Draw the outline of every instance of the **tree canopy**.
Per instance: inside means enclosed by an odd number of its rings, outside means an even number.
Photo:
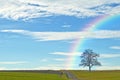
[[[80,66],[82,66],[87,67],[85,66],[89,67],[89,71],[91,71],[91,68],[94,66],[101,66],[101,63],[97,61],[99,60],[97,59],[99,56],[100,55],[94,52],[92,52],[94,51],[90,49],[86,49],[80,57],[81,57],[81,62]]]

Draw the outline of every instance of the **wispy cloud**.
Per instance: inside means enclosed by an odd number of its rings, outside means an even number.
[[[113,58],[120,57],[120,54],[100,54],[100,57],[103,58]]]
[[[40,60],[42,62],[55,61],[65,61],[67,59],[63,58],[55,58],[49,59],[45,58]]]
[[[28,62],[16,61],[12,62],[8,61],[9,62],[0,62],[0,64],[24,64]]]
[[[113,49],[120,50],[120,46],[112,46],[109,48]]]
[[[120,70],[120,66],[107,66],[101,65],[103,66],[98,66],[93,68],[93,70]],[[87,69],[89,68],[85,67],[82,66],[78,68],[74,68],[77,70],[79,69],[82,70],[89,70]]]
[[[55,52],[51,53],[48,54],[56,55],[67,56],[79,56],[83,53],[77,52],[72,53],[62,52]]]
[[[0,70],[6,70],[8,68],[2,67],[0,67]]]
[[[96,70],[120,70],[120,66],[101,66],[99,67],[100,66],[96,67]]]
[[[50,53],[48,54],[55,55],[68,56],[81,56],[82,52],[75,52],[71,53],[63,52],[52,52],[54,53]],[[113,58],[120,57],[120,54],[114,54],[116,53],[111,54],[109,53],[101,53],[100,56],[100,58]]]
[[[40,66],[32,68],[10,68],[4,67],[0,67],[0,70],[88,70],[88,68],[86,67],[81,67],[83,66],[74,68],[70,67],[65,67],[65,65],[58,65],[52,64],[50,65],[44,66]],[[120,70],[120,66],[98,66],[93,69],[94,70]]]
[[[65,61],[67,59],[60,58],[56,58],[53,60],[58,61]]]
[[[47,62],[49,60],[47,59],[42,59],[39,61],[43,62]]]
[[[30,36],[38,41],[46,41],[61,40],[67,40],[82,39],[86,38],[99,39],[103,39],[116,38],[120,38],[120,31],[118,30],[119,31],[105,30],[101,30],[90,32],[84,32],[86,31],[78,32],[36,32],[24,30],[1,30],[0,32],[9,33],[22,34],[23,35]]]
[[[120,12],[120,1],[118,0],[110,0],[112,1],[104,0],[105,1],[95,0],[90,1],[88,0],[71,0],[67,1],[63,0],[53,0],[55,1],[49,0],[7,0],[7,2],[5,1],[0,0],[1,1],[0,6],[0,17],[3,18],[11,19],[16,20],[20,19],[25,20],[27,20],[31,18],[44,17],[58,15],[64,15],[80,17],[86,17],[102,15],[108,14],[106,15],[112,15],[119,14]]]
[[[49,64],[45,66],[42,66],[34,68],[32,69],[41,70],[59,70],[63,69],[64,70],[68,68],[64,66],[67,66],[64,64]]]
[[[72,26],[70,25],[64,25],[61,27],[66,28],[70,28]]]

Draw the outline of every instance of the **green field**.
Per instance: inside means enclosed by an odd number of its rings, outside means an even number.
[[[75,70],[77,71],[74,70],[69,72],[73,73],[79,80],[120,80],[120,71],[115,70],[117,71],[94,71],[90,72],[86,71],[81,71]]]
[[[46,73],[34,72],[6,72],[2,71],[4,72],[0,72],[0,80],[68,80],[66,76],[66,74],[61,75],[55,74]],[[78,79],[79,80],[120,80],[120,71],[115,70],[117,71],[95,71],[89,72],[87,71],[73,70],[68,71],[75,75]]]
[[[42,73],[28,72],[0,72],[0,80],[67,80],[67,79],[63,74],[62,76],[55,74]]]

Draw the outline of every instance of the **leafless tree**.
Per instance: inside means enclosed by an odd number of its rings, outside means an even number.
[[[101,63],[97,61],[99,60],[97,59],[99,56],[100,55],[94,52],[92,52],[94,51],[90,49],[86,49],[80,57],[81,57],[81,62],[80,66],[82,66],[86,67],[86,65],[89,69],[90,72],[92,70],[90,69],[94,66],[101,66]]]

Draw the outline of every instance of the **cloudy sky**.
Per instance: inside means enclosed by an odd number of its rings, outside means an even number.
[[[87,68],[80,67],[78,66],[80,62],[80,56],[82,52],[86,49],[93,49],[95,52],[100,54],[99,62],[103,63],[101,67],[94,67],[94,69],[120,69],[120,22],[119,24],[120,18],[120,0],[90,0],[92,1],[86,0],[31,0],[8,0],[6,1],[0,0],[0,69],[85,69]],[[77,46],[79,46],[78,51],[74,51],[70,50]],[[87,27],[92,27],[90,26],[95,26],[93,30],[87,29]],[[71,60],[74,58],[74,61]]]

